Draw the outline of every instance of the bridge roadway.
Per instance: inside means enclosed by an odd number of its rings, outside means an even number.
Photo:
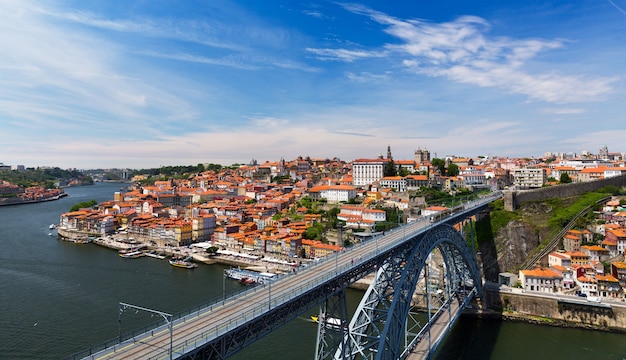
[[[409,360],[419,360],[428,358],[434,345],[442,341],[444,336],[445,336],[453,323],[452,314],[458,314],[460,307],[460,303],[456,301],[450,301],[441,310],[446,312],[446,314],[441,313],[437,316],[435,321],[430,323],[430,324],[426,330],[426,334],[422,334],[421,339],[416,345],[414,349],[412,349],[406,359]]]
[[[302,269],[296,274],[284,275],[262,286],[258,286],[217,303],[172,321],[172,336],[168,325],[164,325],[152,330],[85,357],[85,359],[170,359],[170,343],[172,350],[172,358],[179,358],[195,352],[196,349],[207,345],[243,326],[260,318],[276,307],[287,303],[304,293],[328,283],[334,278],[368,262],[405,241],[426,231],[431,227],[443,222],[452,223],[478,211],[483,206],[501,197],[500,193],[494,193],[488,196],[456,208],[446,217],[431,223],[427,218],[406,224],[383,236],[349,248]]]

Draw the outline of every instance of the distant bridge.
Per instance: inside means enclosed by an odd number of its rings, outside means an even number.
[[[454,208],[431,219],[423,219],[403,225],[384,235],[349,248],[302,269],[296,274],[284,275],[262,286],[258,286],[187,315],[181,316],[159,313],[165,320],[163,325],[106,347],[77,354],[73,358],[99,359],[224,359],[317,305],[321,305],[321,320],[318,325],[318,338],[315,357],[319,359],[372,359],[427,358],[436,348],[470,300],[480,292],[481,280],[473,246],[469,246],[461,233],[464,227],[472,227],[471,217],[485,210],[489,203],[501,197],[501,193],[497,192]],[[346,309],[345,288],[374,271],[376,276],[350,321]],[[424,319],[420,320],[416,310],[420,310]]]

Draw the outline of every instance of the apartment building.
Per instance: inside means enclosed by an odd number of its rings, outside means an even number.
[[[513,177],[514,175],[514,184],[517,188],[524,189],[537,188],[541,188],[545,184],[546,178],[546,173],[545,169],[541,168],[519,168],[514,170]]]

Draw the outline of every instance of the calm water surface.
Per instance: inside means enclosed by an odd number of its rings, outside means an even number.
[[[92,245],[76,245],[48,236],[50,224],[58,223],[60,214],[68,211],[71,206],[79,202],[92,200],[101,201],[112,199],[114,191],[119,191],[120,184],[101,184],[66,189],[70,196],[57,201],[0,208],[0,359],[60,359],[118,336],[118,303],[123,302],[171,313],[176,313],[222,296],[222,276],[224,267],[218,265],[202,266],[192,271],[171,267],[166,261],[151,258],[121,259],[115,251]],[[626,336],[597,332],[465,319],[461,319],[435,359],[626,359]],[[316,327],[305,314],[232,357],[236,359],[312,359],[314,355]],[[147,313],[126,311],[122,318],[122,331],[128,332],[157,320]],[[226,281],[227,291],[237,291],[240,286],[236,281]],[[353,306],[358,302],[359,292],[351,291],[348,298]]]

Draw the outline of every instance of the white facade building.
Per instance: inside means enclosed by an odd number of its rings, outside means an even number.
[[[379,158],[380,159],[359,159],[352,162],[352,168],[353,186],[364,186],[369,185],[383,178],[384,171],[384,167],[387,161],[383,159]]]
[[[406,192],[407,188],[407,183],[405,179],[403,177],[399,176],[387,176],[389,177],[384,177],[379,181],[379,185],[381,188],[385,188],[394,189],[395,191],[402,192]]]
[[[519,275],[520,281],[523,287],[526,291],[532,291],[552,293],[552,292],[559,291],[562,287],[562,279],[561,274],[549,269],[536,269],[532,270],[520,270]]]
[[[350,199],[354,199],[356,196],[356,189],[351,186],[345,185],[333,185],[329,186],[325,186],[325,189],[322,189],[320,192],[321,197],[331,202],[350,201]]]

